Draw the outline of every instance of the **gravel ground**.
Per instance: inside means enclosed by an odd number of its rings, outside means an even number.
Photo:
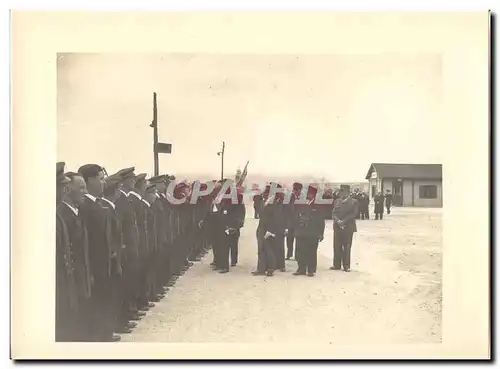
[[[245,342],[259,343],[268,342],[284,343],[289,342],[355,344],[401,344],[441,342],[441,276],[442,252],[441,209],[395,208],[392,214],[380,221],[370,220],[358,221],[358,232],[354,238],[350,273],[328,270],[332,264],[333,248],[332,222],[328,220],[325,238],[320,245],[318,256],[318,274],[313,278],[292,276],[297,262],[287,261],[287,273],[278,272],[274,277],[255,277],[250,275],[256,264],[255,230],[258,220],[247,218],[240,240],[240,263],[227,274],[221,275],[210,270],[211,252],[189,270],[168,293],[166,297],[148,312],[131,334],[122,336],[122,342],[196,342],[200,343]],[[248,216],[254,214],[249,207]]]

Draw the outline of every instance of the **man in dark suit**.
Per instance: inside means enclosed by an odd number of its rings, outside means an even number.
[[[64,322],[66,332],[70,335],[62,338],[66,341],[73,341],[86,342],[93,341],[90,328],[92,314],[91,305],[91,288],[93,281],[90,267],[89,252],[88,233],[79,208],[84,200],[84,195],[87,191],[85,182],[79,174],[71,172],[64,174],[70,181],[65,187],[61,202],[57,208],[57,214],[61,224],[64,224],[70,248],[72,266],[77,298],[76,302],[77,306],[74,314],[70,314]],[[57,296],[58,300],[62,296]]]
[[[384,197],[380,190],[374,198],[374,204],[375,220],[377,220],[380,218],[381,221],[383,219],[384,207]]]
[[[282,241],[285,233],[286,225],[286,219],[283,212],[282,204],[275,198],[281,196],[278,194],[271,194],[271,185],[267,185],[262,196],[264,202],[256,234],[258,247],[258,257],[257,270],[253,271],[252,275],[257,276],[262,275],[273,276],[276,268],[276,251],[277,247],[276,243]]]
[[[367,193],[363,192],[360,197],[358,201],[360,210],[361,218],[363,220],[368,220],[369,218],[369,197]]]
[[[289,204],[285,204],[285,211],[287,215],[288,221],[288,229],[286,237],[286,244],[287,248],[286,261],[294,257],[294,243],[295,239],[294,224],[294,203],[300,196],[303,186],[301,183],[295,182],[293,185],[293,191],[292,191]],[[295,253],[295,259],[297,256],[296,251]]]
[[[135,211],[129,196],[129,192],[135,188],[135,175],[134,173],[135,167],[123,168],[117,173],[122,177],[120,193],[115,202],[116,210],[121,222],[122,227],[124,251],[122,254],[122,265],[123,273],[124,305],[121,319],[128,328],[134,328],[136,324],[128,320],[137,320],[146,313],[137,310],[137,302],[140,286],[138,285],[140,268],[139,259],[139,233]]]
[[[146,173],[142,173],[135,176],[135,188],[129,191],[128,196],[134,209],[135,214],[137,221],[137,225],[139,233],[139,266],[137,282],[137,306],[139,310],[146,311],[155,305],[149,302],[148,298],[147,283],[147,279],[149,266],[148,251],[148,235],[147,212],[147,206],[143,198],[146,186]]]
[[[387,212],[387,214],[390,214],[391,212],[391,206],[393,202],[393,196],[390,190],[388,189],[387,188],[385,196],[385,201]]]
[[[310,185],[307,190],[306,203],[302,204],[295,203],[295,211],[294,224],[297,247],[296,254],[297,252],[298,269],[293,275],[298,276],[307,274],[310,278],[315,275],[317,268],[317,251],[319,243],[324,239],[325,220],[324,207],[315,203],[315,199],[317,194],[318,189],[314,186]]]
[[[329,269],[336,270],[340,270],[342,265],[346,272],[350,272],[350,258],[353,235],[357,230],[356,223],[356,217],[359,212],[359,206],[358,201],[351,197],[347,191],[343,189],[340,194],[340,198],[337,199],[334,205],[333,215],[334,225],[334,255],[333,266]]]
[[[85,194],[84,201],[81,207],[82,215],[88,230],[89,238],[89,252],[91,271],[94,281],[92,296],[93,316],[91,327],[94,340],[100,342],[106,342],[119,341],[120,337],[114,334],[107,322],[112,318],[109,315],[110,310],[109,305],[112,304],[111,295],[111,291],[113,287],[111,275],[111,253],[110,234],[111,230],[105,210],[98,199],[102,196],[105,184],[104,169],[100,166],[96,164],[88,164],[79,168],[78,172],[84,179],[86,184],[88,193]]]
[[[56,210],[56,304],[55,325],[55,338],[56,342],[69,342],[78,338],[78,326],[75,324],[78,319],[78,313],[79,307],[76,280],[75,279],[75,267],[71,245],[71,241],[68,229],[59,211]],[[64,175],[65,162],[60,162],[56,164],[56,209],[62,202],[66,186],[70,183],[70,179]]]
[[[122,253],[125,249],[121,220],[117,211],[115,203],[120,196],[120,192],[122,177],[119,173],[107,177],[105,186],[101,200],[101,204],[106,211],[107,220],[110,226],[110,267],[110,289],[109,320],[104,323],[110,325],[109,329],[119,333],[130,333],[131,331],[128,323],[128,319],[125,318],[123,309],[124,303],[124,295],[122,275]]]

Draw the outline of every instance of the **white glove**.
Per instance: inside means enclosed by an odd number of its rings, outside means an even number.
[[[264,236],[264,239],[269,239],[267,238],[272,237],[274,238],[275,236],[276,235],[267,231],[266,232]]]
[[[284,235],[287,236],[288,234],[288,229],[285,229]]]

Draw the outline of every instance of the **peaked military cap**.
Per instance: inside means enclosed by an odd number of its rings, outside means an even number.
[[[135,167],[128,167],[130,168],[126,168],[122,169],[116,173],[119,175],[124,179],[135,177],[134,173],[135,169]]]
[[[159,175],[157,176],[156,176],[149,178],[148,182],[153,183],[163,183],[167,181],[168,177],[168,175]]]
[[[154,192],[156,187],[155,188],[155,184],[148,184],[145,189],[145,192],[150,193],[150,192]]]
[[[147,175],[146,173],[140,173],[135,176],[135,178],[137,182],[144,181]]]
[[[123,180],[123,178],[118,172],[107,177],[106,178],[105,180],[106,184],[106,188],[110,188],[112,187],[116,188]]]
[[[302,184],[298,182],[294,182],[293,185],[293,189],[296,190],[300,190],[304,187],[303,186]]]

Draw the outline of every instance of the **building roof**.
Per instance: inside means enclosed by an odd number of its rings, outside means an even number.
[[[379,163],[372,163],[365,178],[370,179],[373,171],[376,171],[379,178],[396,178],[407,179],[411,178],[416,179],[442,179],[442,164],[401,164]]]

